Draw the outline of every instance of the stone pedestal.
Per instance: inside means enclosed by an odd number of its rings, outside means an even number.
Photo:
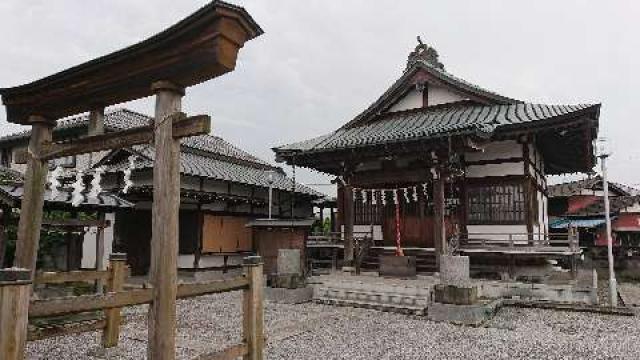
[[[412,256],[389,256],[381,255],[379,261],[380,265],[379,274],[381,276],[395,277],[406,278],[411,278],[416,277],[416,258]]]
[[[469,260],[469,256],[464,256],[442,255],[440,262],[440,282],[441,284],[457,286],[466,286],[470,284]]]
[[[466,286],[460,286],[437,284],[434,288],[434,301],[438,303],[460,305],[471,305],[476,303],[478,299],[478,291],[477,286],[470,285]]]
[[[302,270],[301,257],[301,253],[299,249],[279,249],[278,254],[276,267],[277,269],[277,273],[268,275],[267,278],[269,286],[273,288],[280,288],[291,289],[304,288],[306,285],[306,280]]]
[[[278,249],[277,266],[277,274],[302,274],[301,257],[301,251],[298,249]]]
[[[478,296],[478,287],[472,283],[469,274],[469,257],[465,256],[442,255],[440,262],[440,284],[434,285],[434,291],[433,302],[429,305],[427,313],[430,320],[437,321],[443,321],[457,324],[477,326],[481,324],[492,316],[495,311],[495,305],[479,301]]]

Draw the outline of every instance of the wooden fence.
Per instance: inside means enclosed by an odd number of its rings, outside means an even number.
[[[107,283],[106,293],[39,300],[28,300],[31,290],[30,271],[21,269],[0,269],[0,330],[0,352],[6,360],[23,359],[25,341],[82,332],[98,330],[102,330],[102,344],[105,348],[117,346],[120,332],[121,307],[152,303],[154,289],[150,288],[123,291],[128,270],[124,254],[113,254],[110,259],[108,271],[76,271],[61,273],[38,273],[35,279],[35,284],[43,284],[101,280]],[[263,359],[264,334],[263,329],[263,265],[260,257],[251,256],[244,259],[245,275],[226,280],[179,284],[177,288],[177,298],[187,298],[210,294],[239,290],[243,290],[243,342],[222,351],[201,355],[196,359],[233,359],[239,357],[246,359],[259,360]],[[32,319],[89,312],[103,310],[105,319],[86,322],[80,322],[66,326],[46,328],[28,332],[26,326],[26,317]]]

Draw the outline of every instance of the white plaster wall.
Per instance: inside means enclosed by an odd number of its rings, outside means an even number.
[[[478,178],[490,176],[524,175],[524,164],[521,162],[515,162],[513,163],[492,164],[478,165],[470,165],[466,167],[466,171],[465,176],[468,178]]]
[[[430,106],[448,103],[465,100],[466,98],[456,93],[451,91],[444,87],[435,85],[428,85],[428,106]]]
[[[465,152],[465,161],[474,161],[487,160],[502,159],[516,157],[523,157],[522,146],[513,140],[506,140],[504,141],[498,141],[489,143],[485,146],[483,151],[473,152]]]
[[[81,266],[83,268],[90,268],[92,269],[96,267],[96,228],[92,228],[84,235],[83,244]],[[105,269],[108,262],[109,257],[112,252],[112,246],[114,237],[113,235],[113,231],[115,223],[115,213],[105,213],[105,220],[111,221],[111,226],[104,229],[104,255],[102,261],[102,268]]]
[[[422,92],[414,88],[411,90],[403,97],[393,105],[389,108],[388,112],[393,112],[406,110],[411,109],[419,108],[423,106],[423,97]]]
[[[527,230],[526,225],[522,224],[523,225],[467,225],[467,229],[470,239],[484,239],[508,242],[508,234],[520,234],[513,237],[513,238],[516,243],[527,243]]]

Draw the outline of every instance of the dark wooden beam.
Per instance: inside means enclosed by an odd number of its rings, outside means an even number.
[[[84,137],[73,141],[57,143],[44,143],[41,150],[34,155],[40,160],[45,161],[57,158],[96,152],[100,151],[126,148],[135,145],[151,143],[154,139],[154,125],[148,125],[115,132]],[[169,116],[166,121],[171,121],[173,124],[172,132],[173,138],[179,138],[207,134],[211,131],[211,118],[207,115],[200,115],[188,117],[183,113],[176,113]],[[24,154],[16,154],[16,163],[21,163],[17,160],[26,158]]]
[[[110,221],[106,220],[87,220],[75,218],[69,219],[42,219],[42,226],[57,227],[92,227],[105,228],[111,226]]]
[[[0,94],[7,111],[7,122],[28,124],[30,114],[36,114],[52,119],[59,119],[67,116],[89,111],[98,103],[105,107],[153,95],[148,85],[160,80],[169,80],[185,88],[222,75],[234,69],[238,52],[245,42],[261,34],[262,30],[243,8],[217,1],[212,1],[201,9],[160,33],[131,46],[30,83],[11,88],[0,89]]]

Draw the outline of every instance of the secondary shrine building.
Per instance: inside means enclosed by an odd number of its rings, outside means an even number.
[[[458,247],[461,252],[470,251],[466,246],[476,239],[483,245],[501,241],[515,245],[548,245],[547,183],[545,177],[549,175],[590,171],[594,165],[593,141],[597,135],[600,104],[562,105],[532,104],[501,95],[470,83],[447,72],[434,49],[421,43],[410,55],[406,68],[397,81],[364,111],[335,131],[312,139],[274,148],[278,159],[297,166],[312,168],[337,177],[339,221],[345,240],[345,261],[353,260],[352,239],[363,232],[370,232],[378,245],[395,246],[399,238],[402,247],[435,248],[438,253],[443,253],[452,237],[460,240]],[[400,217],[396,218],[396,202]]]

